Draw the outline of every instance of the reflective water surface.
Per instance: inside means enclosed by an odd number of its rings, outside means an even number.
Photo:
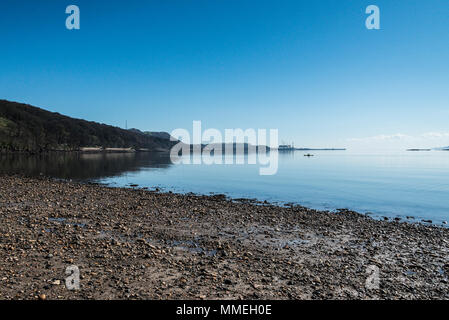
[[[334,210],[338,208],[348,208],[364,213],[369,213],[376,217],[402,217],[413,216],[415,220],[430,219],[437,223],[449,220],[449,152],[441,151],[419,152],[359,153],[348,151],[313,151],[314,157],[304,157],[304,152],[296,151],[279,154],[279,165],[278,174],[271,176],[260,176],[258,165],[176,165],[172,164],[168,154],[156,153],[97,154],[57,153],[41,155],[0,155],[0,172],[19,173],[30,175],[38,175],[42,174],[59,178],[94,181],[115,186],[128,186],[132,184],[150,188],[157,187],[166,191],[203,193],[222,193],[235,198],[252,198],[282,203],[295,202],[312,208]]]

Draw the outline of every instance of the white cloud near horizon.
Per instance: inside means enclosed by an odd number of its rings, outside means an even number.
[[[426,138],[431,138],[429,139],[436,138],[449,138],[449,132],[444,133],[434,132],[429,132],[421,135],[421,137]]]
[[[404,134],[398,133],[397,134],[387,135],[379,135],[370,137],[358,138],[352,138],[348,139],[348,141],[353,142],[360,142],[379,141],[398,140],[404,140],[413,137]]]
[[[383,146],[388,147],[395,147],[418,148],[430,148],[445,147],[449,145],[449,132],[427,132],[422,134],[416,135],[410,135],[402,133],[388,134],[383,134],[369,137],[357,138],[350,138],[346,141],[352,143],[356,146],[365,146],[368,142],[372,148],[372,146],[381,147]]]

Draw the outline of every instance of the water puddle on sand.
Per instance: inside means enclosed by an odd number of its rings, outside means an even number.
[[[68,222],[66,218],[48,218],[49,221],[57,223],[62,224],[84,228],[86,227],[86,224],[84,223],[80,223]]]
[[[203,254],[207,256],[214,256],[218,253],[216,249],[211,249],[211,250],[201,247],[198,242],[191,240],[186,240],[182,241],[176,240],[172,240],[167,243],[170,247],[174,248],[178,248],[185,251],[190,251],[188,252]]]
[[[201,246],[198,241],[192,240],[169,240],[163,241],[144,237],[144,235],[139,233],[134,235],[124,235],[116,232],[101,230],[95,239],[104,239],[111,240],[123,243],[134,243],[137,241],[143,241],[146,243],[155,247],[161,247],[160,249],[162,250],[164,246],[185,251],[198,254],[203,254],[207,256],[212,257],[216,255],[218,250],[216,249],[208,249]],[[55,219],[48,220],[60,223],[67,223],[64,218],[53,218]],[[81,224],[75,224],[71,223],[71,225],[83,225]]]

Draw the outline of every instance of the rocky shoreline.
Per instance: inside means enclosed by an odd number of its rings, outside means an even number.
[[[253,203],[245,199],[231,200],[221,195],[211,196],[172,194],[134,188],[117,188],[42,178],[2,175],[0,181],[0,299],[449,299],[449,229],[441,227],[393,221],[378,221],[351,211],[343,210],[336,213],[316,211],[299,206],[282,207],[267,203]],[[65,285],[66,267],[76,265],[80,271],[80,290],[68,290]]]

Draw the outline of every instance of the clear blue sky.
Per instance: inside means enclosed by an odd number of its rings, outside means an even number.
[[[135,0],[120,1],[78,0],[0,0],[0,98],[27,103],[71,116],[124,127],[127,119],[129,127],[155,131],[170,131],[176,128],[192,128],[192,120],[201,120],[206,128],[278,128],[281,139],[304,146],[345,146],[395,142],[410,146],[449,144],[449,0],[300,1],[208,0],[151,1]],[[81,30],[68,31],[65,27],[65,7],[71,4],[79,5],[81,12]],[[366,30],[365,25],[365,8],[372,3],[380,7],[381,14],[381,30]]]

